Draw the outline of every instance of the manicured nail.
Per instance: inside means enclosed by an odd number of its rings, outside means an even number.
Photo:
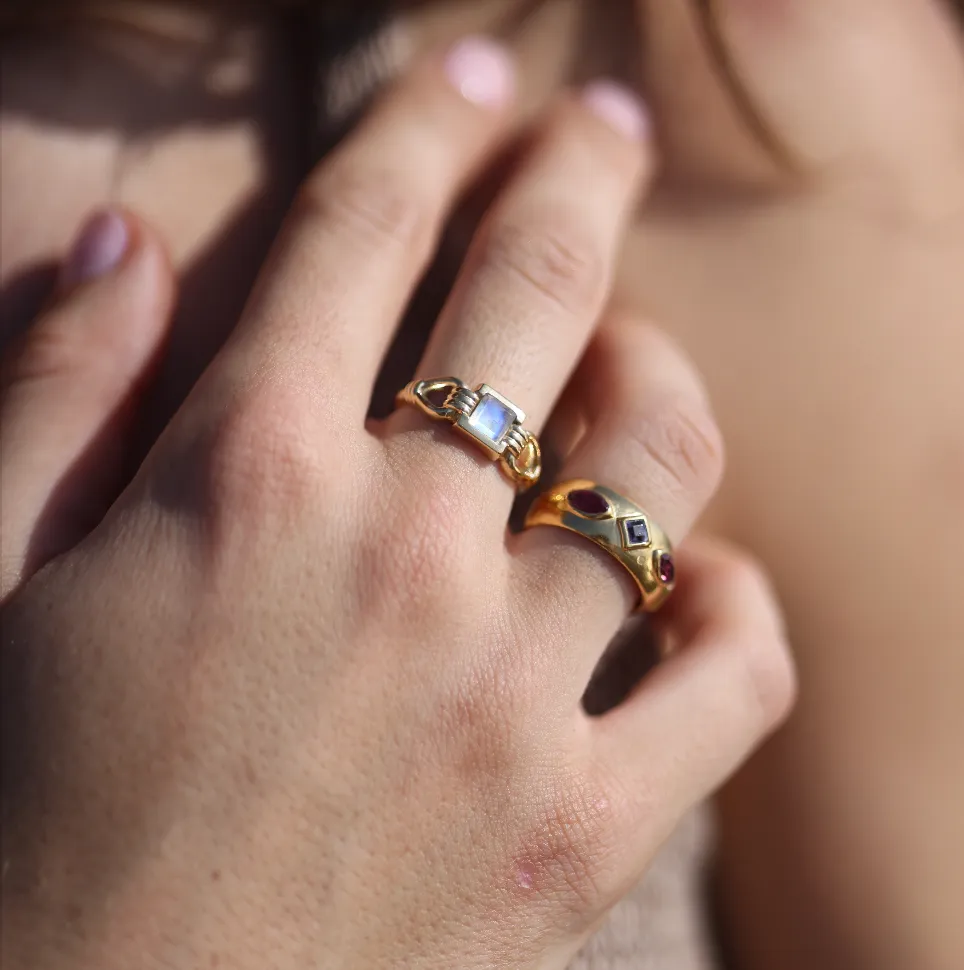
[[[583,91],[583,101],[591,111],[625,137],[637,141],[642,140],[648,135],[650,128],[650,120],[649,113],[640,99],[628,89],[617,83],[606,80],[598,80],[589,84]]]
[[[495,42],[483,37],[469,37],[456,44],[450,51],[445,60],[445,71],[450,81],[467,100],[484,107],[501,108],[513,98],[515,86],[515,71],[512,59],[507,50]]]
[[[91,217],[83,227],[62,267],[61,285],[70,287],[106,274],[118,266],[127,251],[130,240],[130,232],[124,217],[113,211],[107,210]]]

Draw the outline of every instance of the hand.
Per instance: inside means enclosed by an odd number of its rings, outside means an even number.
[[[632,884],[682,812],[719,783],[786,714],[794,681],[776,606],[758,569],[729,548],[692,542],[679,556],[680,585],[658,624],[681,648],[617,710],[590,720],[578,703],[599,656],[634,604],[631,583],[594,546],[549,528],[507,535],[512,491],[494,466],[410,409],[366,428],[365,415],[376,371],[454,197],[505,134],[510,74],[503,54],[473,41],[406,78],[305,185],[239,327],[159,441],[133,482],[90,536],[31,578],[14,596],[4,615],[4,750],[7,807],[4,939],[13,967],[477,967],[562,968],[591,927]],[[717,485],[722,451],[699,379],[675,347],[653,330],[611,313],[595,337],[621,232],[650,164],[643,120],[625,94],[595,86],[555,106],[481,229],[418,372],[488,381],[528,408],[527,426],[538,433],[581,358],[569,391],[591,424],[565,461],[564,477],[590,475],[644,501],[675,540],[681,540]],[[17,384],[6,392],[3,415],[16,441],[51,399],[8,411]],[[12,493],[23,494],[22,457],[11,470]]]

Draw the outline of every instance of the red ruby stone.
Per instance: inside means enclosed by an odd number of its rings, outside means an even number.
[[[665,585],[671,585],[675,579],[675,564],[672,557],[666,553],[660,553],[658,557],[657,566],[657,570],[659,578]]]
[[[578,489],[569,493],[567,497],[568,503],[573,510],[585,516],[595,517],[605,515],[610,509],[608,501],[601,495],[595,491],[587,489]]]

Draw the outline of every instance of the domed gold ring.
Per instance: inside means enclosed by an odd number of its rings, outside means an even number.
[[[606,551],[629,572],[640,592],[639,609],[650,613],[660,608],[671,593],[676,579],[676,569],[672,545],[668,537],[643,508],[612,489],[588,480],[568,480],[555,485],[537,499],[527,515],[524,527],[551,526],[565,529],[585,537]]]

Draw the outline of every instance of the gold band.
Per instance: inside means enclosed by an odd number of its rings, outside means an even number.
[[[456,377],[411,382],[397,395],[396,403],[416,407],[431,419],[448,421],[456,430],[479,446],[491,459],[499,461],[503,471],[518,489],[525,489],[537,482],[541,473],[541,451],[537,438],[524,428],[525,413],[503,396],[484,383],[474,390]]]
[[[632,576],[641,594],[639,609],[649,612],[657,610],[671,593],[675,582],[675,566],[671,541],[642,508],[613,490],[588,480],[570,480],[554,486],[537,500],[526,517],[525,527],[552,526],[562,528],[588,538],[616,559]]]

